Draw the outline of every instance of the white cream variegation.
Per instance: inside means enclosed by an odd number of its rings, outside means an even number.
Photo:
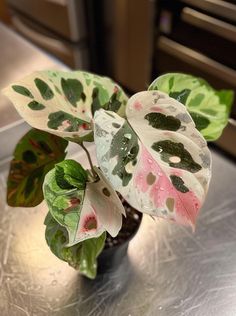
[[[75,188],[69,189],[62,189],[58,184],[56,180],[55,169],[52,170],[46,175],[43,188],[44,192],[44,196],[51,214],[58,223],[66,228],[68,232],[68,244],[65,246],[72,246],[87,239],[99,237],[102,233],[106,231],[113,237],[117,235],[121,228],[122,224],[122,214],[125,215],[125,210],[117,194],[99,169],[94,167],[99,179],[95,182],[87,182],[85,190],[80,190]]]
[[[109,78],[99,76],[89,73],[81,71],[74,71],[66,72],[53,70],[35,72],[4,89],[3,92],[13,103],[19,113],[31,126],[71,140],[80,141],[93,141],[93,136],[91,122],[94,112],[100,108],[105,108],[119,113],[119,115],[124,116],[127,97],[121,88]]]
[[[129,99],[126,110],[127,121],[115,114],[108,111],[100,110],[95,114],[95,141],[98,161],[102,170],[113,186],[130,204],[141,212],[166,218],[187,225],[194,227],[197,215],[205,199],[211,175],[211,156],[205,140],[197,130],[191,117],[184,106],[164,93],[155,91],[144,91],[136,94]]]

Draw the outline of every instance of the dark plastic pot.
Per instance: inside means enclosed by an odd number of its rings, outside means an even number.
[[[136,225],[132,230],[126,240],[124,240],[122,244],[112,246],[111,248],[105,248],[101,253],[97,259],[98,266],[97,273],[97,274],[101,274],[115,270],[120,266],[124,258],[126,257],[129,244],[129,242],[133,239],[137,232],[141,224],[142,218],[142,214],[138,212],[139,216],[139,220]],[[134,212],[137,212],[137,211],[134,210]]]

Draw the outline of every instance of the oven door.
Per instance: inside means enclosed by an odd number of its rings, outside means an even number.
[[[219,0],[215,1],[209,0],[190,0],[174,1],[166,0],[161,2],[161,10],[159,22],[160,35],[157,41],[156,52],[156,68],[158,73],[175,72],[184,72],[205,78],[208,81],[216,88],[221,89],[232,89],[236,92],[236,61],[235,57],[236,45],[236,4],[231,3]],[[236,134],[236,101],[232,108],[230,121],[218,143],[224,149],[236,157],[236,148],[235,144]]]
[[[77,42],[86,37],[87,31],[86,32],[85,14],[84,1],[82,0],[16,0],[6,0],[11,8],[23,14],[27,17],[47,28],[59,35],[70,41]]]
[[[70,42],[56,35],[22,15],[16,12],[13,12],[12,17],[12,23],[15,29],[20,33],[26,38],[52,55],[56,57],[64,63],[70,67],[74,69],[89,69],[89,55],[86,41],[81,41],[77,43]]]
[[[181,72],[188,73],[205,78],[208,81],[215,87],[221,89],[226,88],[233,88],[236,92],[236,71],[204,55],[173,41],[166,37],[160,37],[157,43],[156,58],[156,67],[159,73],[174,72]],[[236,136],[236,103],[234,103],[229,123],[220,139],[216,143],[227,152],[236,157],[236,148],[235,144]]]

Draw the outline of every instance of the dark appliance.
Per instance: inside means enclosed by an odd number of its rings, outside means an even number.
[[[85,2],[81,0],[7,0],[9,6],[11,10],[12,18],[12,23],[15,29],[23,35],[23,36],[61,60],[70,67],[76,69],[89,69],[88,40],[88,29],[86,19],[86,11]]]
[[[205,78],[216,88],[226,89],[230,88],[236,91],[236,60],[235,56],[236,50],[236,1],[210,0],[161,0],[159,4],[160,8],[159,23],[159,36],[157,42],[155,63],[156,69],[159,73],[174,72],[176,71],[190,73]],[[230,153],[236,155],[236,101],[233,106],[230,121],[221,138],[217,143],[224,149]]]

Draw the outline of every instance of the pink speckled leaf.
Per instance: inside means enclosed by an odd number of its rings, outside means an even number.
[[[106,230],[113,238],[117,235],[121,228],[122,224],[122,214],[126,214],[123,206],[121,202],[116,193],[102,173],[99,169],[95,167],[96,171],[100,178],[99,182],[88,183],[86,189],[83,204],[81,211],[79,223],[76,234],[74,243],[93,237],[97,237],[101,235]],[[96,229],[89,229],[92,227],[96,227]]]
[[[119,191],[131,205],[142,212],[176,221],[181,224],[194,226],[198,212],[204,201],[207,192],[211,174],[211,156],[205,140],[197,130],[193,121],[184,106],[164,93],[160,92],[145,91],[136,94],[130,98],[127,105],[126,112],[128,122],[114,113],[102,110],[98,111],[95,116],[95,140],[99,165],[106,176],[112,184],[115,190]]]
[[[121,228],[122,224],[122,214],[126,215],[123,206],[118,196],[107,180],[99,169],[95,168],[98,178],[95,182],[87,182],[87,174],[80,164],[72,160],[66,160],[58,164],[46,175],[43,187],[44,195],[46,201],[50,212],[53,217],[59,224],[67,229],[69,240],[67,246],[71,246],[89,238],[99,237],[103,232],[107,231],[111,236],[115,237]]]

